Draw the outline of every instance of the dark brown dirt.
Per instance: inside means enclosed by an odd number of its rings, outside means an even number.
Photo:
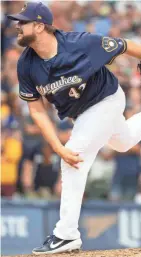
[[[141,257],[141,248],[136,248],[138,249],[128,249],[114,250],[96,251],[81,251],[77,253],[71,253],[53,254],[41,255],[38,257]],[[28,255],[18,255],[12,257],[15,257],[36,257],[36,255],[30,254]],[[13,256],[4,256],[7,257],[11,257]]]

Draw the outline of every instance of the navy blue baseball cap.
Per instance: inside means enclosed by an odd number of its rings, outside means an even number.
[[[23,21],[35,21],[44,23],[50,25],[52,25],[53,21],[53,16],[51,12],[48,7],[41,2],[27,2],[24,6],[20,12],[20,13],[12,15],[7,15],[8,18],[12,20]]]

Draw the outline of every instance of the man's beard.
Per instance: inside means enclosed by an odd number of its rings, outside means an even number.
[[[17,43],[21,46],[23,47],[27,47],[28,46],[36,40],[36,36],[32,34],[33,35],[22,36],[22,38],[21,39],[17,39]]]

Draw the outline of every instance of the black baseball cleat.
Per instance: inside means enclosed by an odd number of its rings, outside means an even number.
[[[82,243],[81,239],[69,240],[65,240],[58,238],[54,235],[50,235],[52,236],[48,236],[43,244],[43,246],[39,247],[33,249],[32,253],[36,255],[45,254],[49,254],[65,252],[70,252],[80,250]]]

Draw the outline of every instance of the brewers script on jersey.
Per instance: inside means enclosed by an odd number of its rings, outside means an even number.
[[[126,50],[126,42],[122,39],[116,39],[105,37],[103,37],[88,33],[62,32],[64,31],[57,30],[56,35],[58,42],[58,55],[48,60],[44,60],[39,57],[32,48],[25,49],[18,63],[18,76],[20,84],[20,97],[25,100],[29,101],[33,101],[37,99],[43,94],[48,100],[48,101],[54,104],[58,111],[58,114],[61,119],[68,117],[75,118],[89,107],[97,103],[106,97],[116,92],[118,87],[118,79],[103,65],[111,63],[114,57],[122,53]]]
[[[120,152],[126,151],[139,142],[141,138],[141,113],[135,115],[126,121],[123,115],[125,107],[125,96],[118,82],[118,79],[104,66],[113,62],[115,57],[125,52],[128,43],[123,39],[118,39],[100,36],[88,33],[64,32],[58,29],[55,33],[58,44],[58,48],[57,55],[50,59],[41,59],[32,48],[26,48],[19,60],[18,65],[18,75],[20,86],[20,96],[23,100],[30,101],[38,100],[43,95],[50,103],[54,104],[58,112],[60,119],[64,119],[66,117],[70,117],[75,120],[71,136],[65,147],[80,154],[84,161],[80,163],[78,171],[62,159],[61,161],[62,179],[62,188],[60,214],[60,219],[53,232],[55,237],[48,237],[42,247],[33,249],[33,253],[37,254],[44,253],[55,253],[68,250],[79,249],[82,243],[78,226],[82,199],[89,170],[99,150],[107,143],[114,149]]]

